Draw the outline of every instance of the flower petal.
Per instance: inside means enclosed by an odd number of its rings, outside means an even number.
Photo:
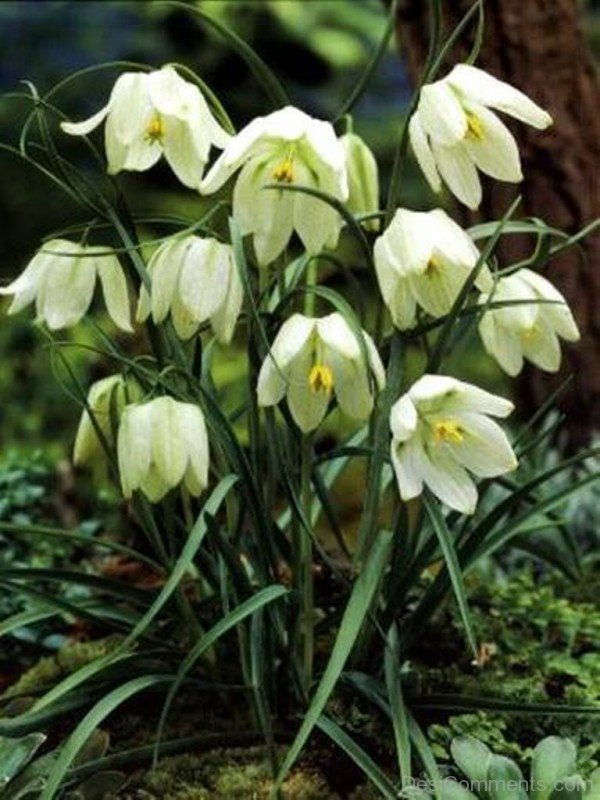
[[[318,335],[324,345],[344,358],[352,360],[358,360],[362,358],[361,349],[356,336],[342,315],[338,312],[334,312],[319,319],[316,324]]]
[[[543,129],[552,124],[552,117],[544,110],[521,91],[477,68],[470,65],[461,64],[454,67],[445,80],[467,98],[478,103],[504,112],[519,120],[539,129]]]
[[[291,366],[287,391],[287,400],[290,412],[294,420],[303,433],[309,433],[318,427],[326,414],[329,403],[329,395],[322,391],[312,391],[309,382],[309,376],[313,363],[313,355],[310,348],[306,347],[293,362]]]
[[[394,439],[391,445],[391,459],[398,486],[400,497],[405,501],[410,500],[422,494],[423,488],[423,479],[420,467],[423,456],[420,443],[416,437],[404,442]]]
[[[425,85],[421,90],[418,106],[419,119],[423,129],[437,145],[453,146],[462,140],[467,132],[467,118],[460,103],[452,89],[443,81]]]
[[[504,181],[516,183],[521,181],[523,177],[519,152],[515,139],[509,130],[493,112],[480,105],[470,104],[469,109],[477,118],[481,127],[481,136],[470,136],[465,139],[464,145],[469,155],[477,167],[483,172],[493,178]]]
[[[518,463],[512,448],[504,432],[498,424],[482,414],[476,413],[463,413],[455,415],[454,420],[461,425],[464,437],[461,442],[449,443],[445,445],[457,460],[465,467],[479,477],[489,478],[504,474],[515,469]]]
[[[433,151],[440,174],[450,190],[459,200],[472,210],[476,210],[480,205],[482,198],[482,192],[481,185],[477,171],[463,143],[450,147],[433,144]]]
[[[214,239],[203,239],[191,235],[183,258],[178,287],[178,293],[181,301],[188,312],[200,323],[205,322],[224,302],[228,286],[229,264],[229,248]]]
[[[434,156],[429,143],[428,137],[423,128],[418,111],[412,115],[409,125],[409,132],[410,140],[414,154],[421,169],[429,185],[433,191],[437,193],[441,191],[442,184]]]
[[[96,270],[101,282],[106,308],[113,322],[122,330],[128,332],[133,332],[131,321],[130,304],[126,278],[117,256],[113,254],[101,255],[107,251],[103,248],[98,248],[99,254],[95,260]]]
[[[83,136],[88,134],[103,122],[110,110],[110,101],[107,105],[86,120],[76,123],[62,121],[60,124],[61,129],[67,134],[77,136]]]

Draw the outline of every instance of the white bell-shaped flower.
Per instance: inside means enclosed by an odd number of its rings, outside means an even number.
[[[73,135],[87,135],[106,119],[105,134],[105,145],[109,174],[115,174],[122,170],[144,171],[152,167],[163,155],[180,181],[189,188],[198,189],[212,144],[222,149],[231,138],[215,119],[198,87],[180,77],[172,66],[167,66],[152,72],[126,72],[116,80],[107,105],[87,120],[79,123],[62,122],[61,127],[67,133]]]
[[[254,119],[229,143],[210,170],[202,183],[201,190],[205,195],[215,192],[240,168],[233,194],[233,215],[244,235],[252,233],[257,259],[261,265],[269,264],[282,252],[295,229],[309,253],[317,253],[325,246],[333,247],[337,242],[342,221],[338,213],[321,199],[299,192],[262,188],[273,184],[306,186],[323,191],[344,202],[348,197],[348,186],[345,152],[329,122],[318,120],[293,107],[285,107],[267,116]]]
[[[143,322],[151,312],[154,321],[161,324],[170,313],[177,335],[184,340],[188,339],[197,332],[201,324],[209,320],[216,336],[223,344],[230,341],[241,309],[243,298],[243,286],[236,266],[232,247],[215,239],[190,235],[182,237],[173,237],[164,242],[153,255],[148,265],[148,271],[151,277],[150,296],[144,287],[141,292],[136,319]]]
[[[347,208],[355,215],[361,215],[373,213],[379,211],[379,180],[377,164],[374,155],[362,138],[352,132],[342,135],[339,140],[345,150],[348,175],[349,194],[346,203]],[[376,218],[361,223],[368,230],[378,231],[379,222]]]
[[[384,301],[389,309],[394,323],[401,330],[407,329],[415,324],[417,305],[434,317],[441,317],[449,312],[469,275],[477,263],[481,254],[467,233],[442,210],[438,209],[428,212],[416,212],[399,208],[387,229],[376,241],[374,248],[374,258],[377,277]],[[475,283],[481,291],[491,289],[492,281],[488,268],[484,265],[478,275]]]
[[[124,408],[127,404],[138,400],[141,396],[141,389],[135,380],[126,381],[121,374],[116,374],[97,381],[90,387],[87,398],[87,408],[82,412],[76,436],[73,453],[73,461],[78,466],[85,465],[94,468],[98,463],[102,463],[102,458],[104,451],[95,426],[92,420],[92,416],[98,428],[109,446],[114,443],[112,423],[112,416],[113,412],[117,423]]]
[[[558,371],[561,361],[560,338],[570,342],[578,341],[580,337],[578,327],[562,294],[544,277],[528,269],[521,269],[516,272],[498,280],[491,297],[493,304],[505,302],[514,304],[490,309],[484,313],[479,324],[479,331],[486,350],[510,376],[515,376],[520,372],[525,358],[542,369],[551,372]],[[481,302],[486,304],[489,295],[482,295]]]
[[[45,243],[35,255],[21,275],[7,287],[0,288],[0,294],[13,295],[13,299],[8,311],[9,315],[17,313],[35,301],[37,320],[45,322],[49,329],[56,330],[73,326],[82,319],[90,307],[98,277],[101,284],[107,310],[114,323],[124,331],[131,332],[130,304],[125,274],[114,251],[102,246],[83,245],[62,239],[54,239]]]
[[[506,126],[491,109],[496,109],[538,129],[544,129],[553,123],[550,115],[519,90],[479,69],[466,64],[459,64],[443,79],[426,85],[421,89],[418,106],[410,121],[409,131],[414,153],[427,180],[434,191],[439,192],[444,181],[452,193],[469,208],[475,209],[481,204],[482,192],[478,169],[493,178],[509,182],[518,182],[522,180],[520,157],[516,141]]]
[[[401,498],[407,501],[420,495],[425,485],[446,504],[457,511],[468,514],[474,512],[478,498],[476,486],[468,471],[479,477],[491,478],[516,469],[517,460],[504,432],[489,416],[504,417],[511,413],[513,405],[510,401],[487,392],[477,387],[446,376],[424,375],[392,407],[390,421],[392,435],[391,456]]]
[[[204,417],[199,407],[193,404],[177,401],[169,397],[159,397],[149,402],[129,405],[124,409],[119,426],[117,443],[118,459],[122,488],[125,498],[130,498],[135,490],[141,490],[151,502],[158,502],[170,490],[183,483],[192,496],[199,496],[208,484],[209,460],[209,445]]]
[[[371,338],[366,332],[362,332],[364,351],[356,335],[340,313],[336,312],[322,318],[314,318],[295,313],[282,325],[260,370],[257,389],[259,406],[271,406],[277,404],[286,396],[291,415],[301,430],[306,433],[315,430],[324,418],[333,393],[341,409],[352,418],[363,419],[368,417],[373,407],[375,393],[385,385],[385,372],[379,355]]]

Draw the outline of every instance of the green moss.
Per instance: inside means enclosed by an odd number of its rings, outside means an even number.
[[[184,755],[161,760],[156,770],[142,775],[122,797],[149,800],[249,800],[268,800],[272,787],[272,777],[269,763],[262,748],[216,750],[202,755]],[[285,800],[336,800],[337,796],[329,790],[321,777],[313,771],[300,767],[292,772],[284,784],[282,795]]]

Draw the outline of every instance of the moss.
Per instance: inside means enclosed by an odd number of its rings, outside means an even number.
[[[117,635],[94,641],[70,644],[52,656],[41,659],[4,692],[1,697],[5,699],[31,692],[38,693],[40,689],[50,687],[66,676],[97,659],[106,655],[114,649],[122,638]]]
[[[202,755],[184,755],[161,760],[156,770],[140,776],[128,791],[118,796],[124,800],[215,800],[268,800],[272,787],[272,777],[269,763],[262,748],[216,750]],[[337,800],[337,795],[330,791],[321,777],[314,771],[300,767],[293,771],[284,783],[282,795],[285,800]]]

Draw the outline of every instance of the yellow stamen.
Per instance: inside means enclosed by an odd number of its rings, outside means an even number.
[[[525,329],[521,333],[521,337],[525,340],[529,340],[533,338],[538,332],[538,328],[535,324]]]
[[[435,422],[434,429],[434,436],[436,443],[461,443],[464,439],[464,433],[462,428],[456,423],[449,420]]]
[[[334,383],[332,370],[328,366],[321,364],[315,364],[310,371],[308,380],[312,393],[324,393],[330,396]]]
[[[282,183],[292,183],[294,180],[294,173],[293,160],[289,158],[286,158],[277,166],[273,172],[273,177],[275,181]]]
[[[425,270],[425,275],[428,277],[433,277],[437,274],[440,269],[442,265],[439,259],[434,256],[432,256],[429,261]]]
[[[484,132],[484,128],[482,122],[476,115],[466,112],[467,124],[467,130],[466,137],[472,139],[479,141],[483,140]]]
[[[163,121],[159,116],[155,116],[151,121],[147,127],[146,132],[146,139],[150,144],[161,143],[165,134]]]

